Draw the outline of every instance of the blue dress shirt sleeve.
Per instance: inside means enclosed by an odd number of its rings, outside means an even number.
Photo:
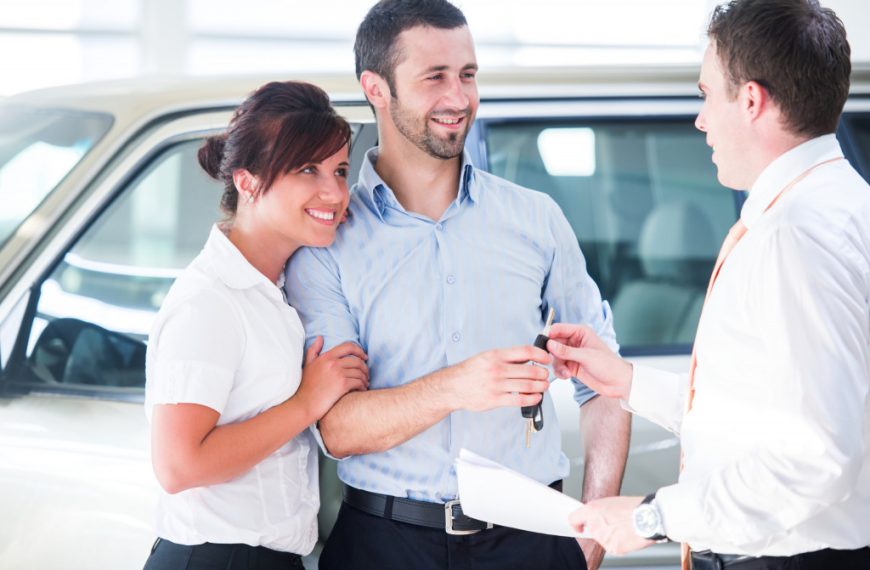
[[[285,276],[285,291],[289,304],[297,310],[305,328],[305,343],[306,349],[317,336],[322,336],[324,340],[323,352],[349,340],[360,345],[357,323],[348,306],[342,287],[338,264],[326,248],[302,248],[293,255],[287,265]]]
[[[613,351],[618,352],[619,347],[616,340],[609,304],[601,299],[600,292],[596,284],[587,272],[585,259],[580,249],[575,233],[556,202],[547,195],[551,232],[556,245],[551,267],[543,286],[543,308],[545,315],[551,306],[556,309],[556,322],[583,323],[591,327]],[[574,398],[580,406],[597,395],[576,378],[571,378],[575,388]]]
[[[325,341],[321,354],[346,341],[351,341],[360,344],[356,321],[350,311],[342,291],[338,267],[328,250],[324,248],[301,248],[291,258],[286,267],[284,288],[289,304],[296,309],[304,325],[306,350],[317,336],[322,336]],[[315,423],[310,427],[310,431],[325,455],[335,460],[341,460],[330,454]]]

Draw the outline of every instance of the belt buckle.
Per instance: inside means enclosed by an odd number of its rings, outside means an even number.
[[[461,530],[457,530],[453,528],[453,506],[461,504],[459,499],[455,499],[445,503],[445,530],[448,535],[453,535],[458,536],[475,534],[483,529]],[[486,529],[490,529],[493,528],[493,524],[488,522],[486,524]]]

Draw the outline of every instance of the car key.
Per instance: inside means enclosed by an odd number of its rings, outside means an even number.
[[[522,417],[526,419],[525,442],[526,448],[530,448],[531,444],[531,434],[542,430],[544,424],[542,408],[543,396],[540,403],[532,406],[525,406],[521,408]],[[537,335],[533,345],[546,351],[547,343],[549,339],[548,335],[555,315],[555,310],[551,307],[549,311],[545,326],[541,333]]]

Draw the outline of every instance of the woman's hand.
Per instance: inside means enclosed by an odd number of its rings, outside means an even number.
[[[317,336],[307,351],[301,384],[293,398],[299,400],[309,412],[313,422],[321,419],[337,401],[348,392],[358,390],[362,391],[368,389],[368,369],[365,362],[367,355],[357,344],[350,342],[343,343],[321,355],[323,344],[323,337]]]
[[[324,341],[318,336],[307,352],[302,381],[295,395],[280,404],[244,421],[217,426],[219,412],[203,405],[182,403],[154,405],[152,422],[152,463],[159,482],[168,493],[175,493],[194,487],[223,483],[246,472],[324,415],[338,399],[351,390],[365,390],[368,386],[368,370],[364,361],[367,357],[360,347],[350,342],[340,345],[319,356]]]

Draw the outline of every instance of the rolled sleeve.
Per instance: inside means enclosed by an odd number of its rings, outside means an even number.
[[[318,426],[317,422],[316,422],[310,426],[309,430],[314,439],[326,457],[327,457],[336,461],[342,461],[346,460],[349,456],[341,458],[335,456],[330,453],[324,442]]]

